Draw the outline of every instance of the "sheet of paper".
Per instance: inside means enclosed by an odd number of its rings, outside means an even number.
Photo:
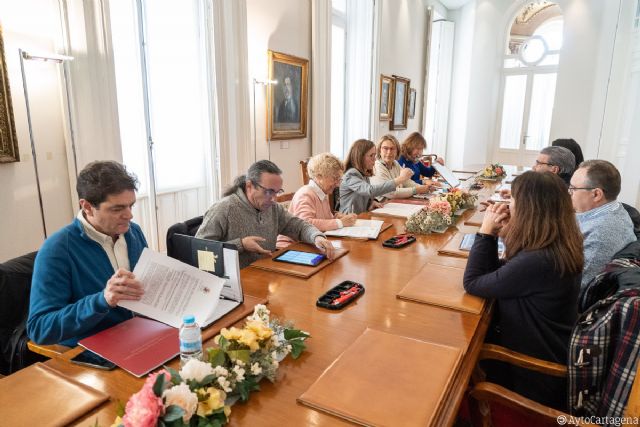
[[[382,208],[376,209],[371,212],[373,214],[379,214],[400,217],[408,218],[408,217],[422,209],[424,207],[421,205],[415,205],[403,203],[388,203]]]
[[[121,301],[118,305],[151,318],[175,327],[180,327],[184,315],[193,314],[198,324],[203,325],[216,309],[225,280],[216,276],[162,254],[145,248],[133,272],[142,284],[145,292],[141,300],[137,301]]]
[[[197,251],[198,265],[198,269],[210,272],[215,272],[215,265],[217,256],[212,252],[199,250]]]
[[[384,222],[379,220],[369,220],[357,219],[354,226],[344,227],[342,229],[332,230],[324,233],[328,236],[346,237],[357,238],[361,238],[376,239]]]

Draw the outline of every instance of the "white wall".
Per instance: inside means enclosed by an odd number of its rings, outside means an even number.
[[[0,247],[0,262],[39,248],[44,239],[29,137],[26,108],[21,77],[18,49],[53,53],[59,52],[60,40],[59,12],[56,0],[24,0],[11,2],[0,2],[0,23],[3,29],[6,59],[21,161],[17,163],[0,164],[0,180],[2,187],[0,194],[0,233],[2,240]],[[69,186],[65,140],[65,122],[62,99],[60,65],[48,62],[25,61],[25,69],[32,115],[32,122],[38,162],[47,230],[49,235],[70,221],[73,215]]]
[[[268,79],[268,59],[267,50],[271,50],[307,59],[311,59],[311,0],[272,0],[267,2],[260,0],[247,0],[247,20],[250,86],[253,79],[264,80]],[[307,158],[311,155],[310,124],[307,123],[307,138],[266,142],[266,87],[258,84],[255,88],[256,97],[255,101],[256,151],[258,160],[269,158],[283,170],[284,187],[286,192],[295,192],[302,184],[299,161]],[[309,70],[309,84],[313,77]],[[309,113],[306,120],[310,119]]]

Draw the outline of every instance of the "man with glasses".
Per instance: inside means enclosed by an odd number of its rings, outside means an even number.
[[[616,253],[630,243],[636,240],[631,219],[621,203],[616,200],[621,188],[621,177],[619,172],[613,164],[604,160],[591,160],[581,163],[570,180],[569,191],[580,228],[584,236],[584,252],[585,264],[582,280],[583,288],[595,276],[600,272]]]
[[[550,146],[542,149],[539,153],[532,168],[535,172],[549,172],[559,175],[568,185],[575,168],[575,157],[571,151],[566,148],[557,146]]]
[[[195,237],[227,242],[236,245],[239,251],[240,267],[244,268],[264,255],[270,254],[276,247],[277,236],[281,234],[298,241],[313,244],[324,252],[329,259],[334,258],[333,246],[318,229],[309,223],[292,215],[276,201],[276,197],[283,193],[282,171],[272,161],[262,160],[251,165],[246,174],[236,178],[232,186],[224,192],[224,198],[212,206],[205,215],[202,223]]]

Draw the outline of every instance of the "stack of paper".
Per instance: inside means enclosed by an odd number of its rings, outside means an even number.
[[[382,208],[376,209],[371,212],[373,214],[394,216],[407,218],[413,214],[423,209],[423,205],[417,205],[397,203],[388,203]]]
[[[373,239],[377,239],[382,227],[384,221],[376,220],[369,220],[357,219],[354,226],[345,227],[338,229],[324,232],[328,236],[341,237],[362,238]]]

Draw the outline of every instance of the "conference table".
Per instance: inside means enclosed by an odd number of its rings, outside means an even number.
[[[466,211],[458,224],[442,234],[418,235],[415,243],[400,249],[382,247],[382,241],[404,231],[404,219],[365,214],[360,217],[385,220],[392,226],[381,233],[377,240],[332,239],[335,245],[349,249],[349,253],[307,279],[303,279],[249,267],[240,272],[245,294],[268,299],[268,307],[273,315],[284,321],[292,321],[296,327],[312,333],[307,342],[307,349],[299,359],[286,358],[280,365],[277,381],[273,384],[266,380],[260,382],[261,391],[252,393],[248,402],[235,404],[232,408],[229,426],[263,426],[284,425],[307,426],[350,425],[347,421],[300,404],[296,400],[367,328],[459,348],[463,354],[436,413],[434,425],[453,425],[474,367],[491,317],[491,304],[486,304],[479,315],[398,299],[396,295],[431,259],[461,269],[465,261],[461,259],[440,257],[436,252],[462,225],[475,211]],[[110,396],[110,400],[76,421],[75,425],[111,425],[116,416],[117,402],[125,403],[130,395],[138,391],[144,381],[120,369],[104,371],[74,365],[65,360],[81,350],[76,348],[58,358],[45,362],[51,367]],[[352,280],[364,285],[367,292],[354,302],[338,312],[316,307],[317,297],[344,280]],[[177,369],[179,361],[177,357],[168,364]],[[398,360],[398,364],[406,364],[410,370],[410,361]],[[423,280],[428,287],[430,277],[426,274]],[[207,340],[205,348],[213,345],[212,340]],[[398,414],[400,424],[403,415]]]

